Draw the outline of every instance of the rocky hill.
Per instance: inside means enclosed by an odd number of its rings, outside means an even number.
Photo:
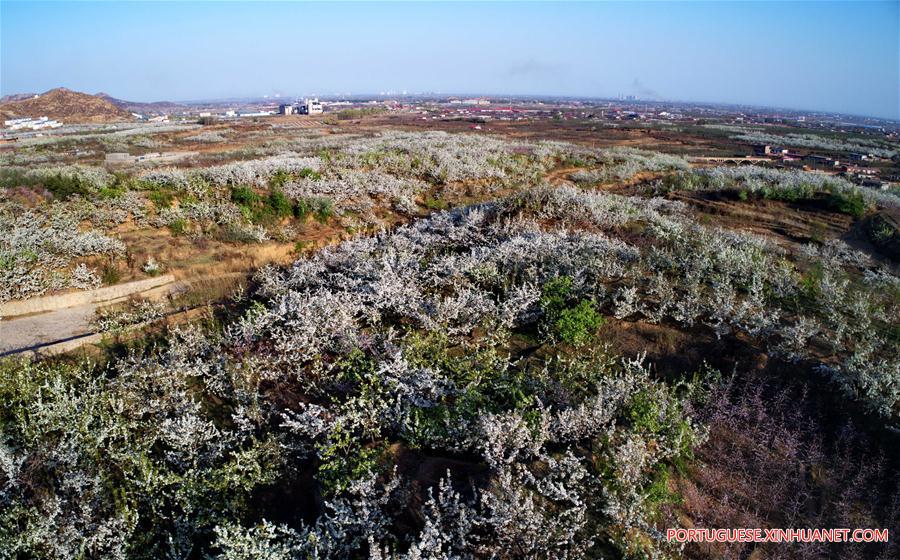
[[[149,114],[157,114],[170,113],[185,110],[186,106],[178,103],[167,101],[141,102],[129,101],[116,98],[106,93],[96,93],[95,97],[106,100],[118,107],[126,110],[130,112]]]
[[[21,117],[38,117],[45,116],[67,123],[96,123],[132,120],[133,116],[129,111],[103,98],[63,88],[57,88],[29,98],[0,103],[0,117],[7,119]]]
[[[0,98],[0,104],[32,98],[39,94],[31,93],[19,93],[15,94],[5,95]]]

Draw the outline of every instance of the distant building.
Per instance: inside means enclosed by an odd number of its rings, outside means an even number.
[[[297,112],[297,108],[290,104],[281,104],[279,107],[279,114],[284,115],[289,115],[293,114]]]
[[[124,164],[133,163],[134,157],[127,153],[121,152],[114,152],[112,153],[107,153],[105,156],[105,162],[109,164]]]
[[[857,166],[847,166],[847,172],[853,174],[861,175],[872,176],[879,174],[879,170],[874,168],[863,167]]]
[[[4,124],[10,128],[10,130],[20,130],[24,129],[39,130],[49,128],[58,128],[63,124],[55,120],[51,120],[46,116],[38,118],[22,118],[12,119],[4,121]]]
[[[322,105],[318,99],[306,99],[303,104],[299,108],[299,113],[309,115],[320,114],[324,111]]]
[[[13,119],[5,120],[4,123],[5,126],[11,126],[30,120],[32,120],[28,118],[16,118],[18,119]]]
[[[804,155],[803,160],[811,164],[821,166],[833,166],[834,159],[826,156],[814,154],[809,154],[805,156]]]

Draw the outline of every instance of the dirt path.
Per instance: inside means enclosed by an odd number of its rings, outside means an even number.
[[[14,315],[0,318],[0,356],[19,353],[93,334],[95,329],[92,323],[98,308],[122,302],[131,297],[138,297],[156,300],[166,298],[171,294],[185,289],[184,282],[171,282],[171,276],[152,280],[137,281],[99,289],[25,300],[24,304],[31,303],[35,313],[27,305],[20,305],[21,309]],[[7,311],[15,311],[15,305],[8,305]]]
[[[93,303],[83,305],[32,315],[0,321],[0,355],[7,354],[70,339],[94,332],[91,323],[99,304]]]
[[[558,186],[562,184],[572,184],[572,181],[568,179],[569,175],[584,168],[580,167],[567,167],[565,168],[555,169],[548,173],[545,179],[550,184],[554,186]]]

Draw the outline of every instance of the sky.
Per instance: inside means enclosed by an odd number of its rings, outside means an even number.
[[[103,92],[132,101],[219,99],[268,95],[367,94],[389,91],[613,97],[627,95],[659,100],[734,103],[837,112],[900,119],[900,2],[769,2],[395,3],[129,2],[121,3],[0,1],[0,94],[39,92],[62,86],[91,93]]]

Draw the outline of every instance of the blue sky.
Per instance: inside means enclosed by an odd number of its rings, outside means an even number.
[[[721,2],[535,3],[86,3],[0,2],[0,93],[41,92],[59,86],[92,93],[103,91],[131,101],[178,100],[283,94],[376,93],[382,91],[536,94],[591,96],[633,95],[672,100],[744,103],[900,118],[900,2],[754,3]]]

